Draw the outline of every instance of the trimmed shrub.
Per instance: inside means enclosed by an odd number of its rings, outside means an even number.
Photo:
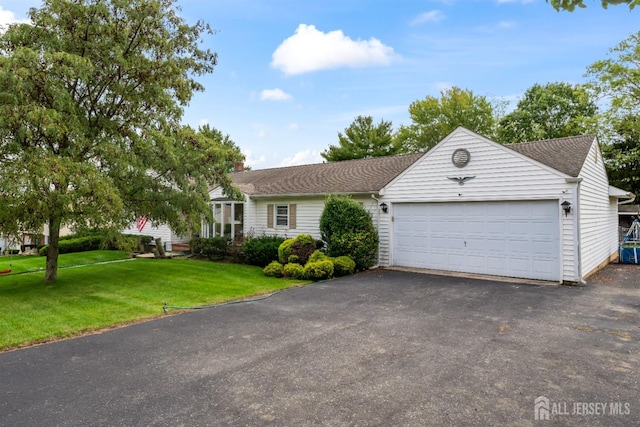
[[[289,277],[295,279],[303,279],[305,276],[305,270],[303,266],[297,263],[287,263],[283,268],[284,276]]]
[[[283,275],[283,266],[277,261],[272,261],[271,263],[266,266],[263,270],[264,274],[269,277],[282,277]]]
[[[299,257],[296,255],[292,255],[294,254],[290,255],[288,259],[288,263],[299,263]]]
[[[340,256],[333,259],[334,265],[334,273],[337,277],[349,275],[355,273],[356,263],[348,256]]]
[[[308,260],[308,262],[315,262],[328,259],[328,257],[325,253],[320,250],[315,250],[310,256]]]
[[[250,239],[244,242],[242,246],[243,255],[245,263],[262,267],[266,266],[272,261],[278,258],[278,249],[285,239],[274,235],[270,236],[266,235]]]
[[[297,262],[303,265],[307,263],[310,255],[316,250],[316,242],[314,238],[308,234],[302,234],[297,236],[291,246],[291,254],[297,256],[298,258]]]
[[[316,281],[321,280],[328,279],[332,277],[334,272],[334,265],[332,261],[328,259],[320,261],[312,262],[307,263],[304,268],[305,278]]]
[[[291,254],[291,247],[294,242],[295,239],[291,238],[284,240],[281,244],[278,249],[278,260],[283,264],[287,263],[288,259]]]
[[[228,256],[228,247],[231,241],[224,237],[214,237],[212,238],[195,238],[190,241],[190,247],[194,255],[201,257],[206,257],[210,260],[215,259],[221,259]]]
[[[102,248],[103,236],[94,235],[93,236],[79,237],[71,239],[60,240],[58,244],[60,254],[79,252],[95,250]],[[48,246],[50,245],[45,245],[39,249],[39,255],[43,256],[47,256]]]
[[[324,209],[320,219],[320,229],[323,240],[327,243],[327,252],[329,256],[337,256],[348,255],[355,261],[357,270],[363,270],[371,267],[376,264],[379,239],[370,214],[364,207],[346,195],[329,195],[326,200]]]

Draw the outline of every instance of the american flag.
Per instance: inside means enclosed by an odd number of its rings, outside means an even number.
[[[147,220],[146,216],[140,216],[137,220],[137,228],[139,232],[142,232],[147,222]]]

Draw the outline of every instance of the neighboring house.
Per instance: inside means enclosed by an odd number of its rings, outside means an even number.
[[[561,282],[581,282],[592,273],[617,257],[617,200],[633,198],[633,194],[609,186],[601,153],[595,136],[582,136],[504,146],[463,128],[458,128],[427,153],[385,157],[261,170],[239,171],[232,174],[233,181],[246,197],[240,202],[227,200],[219,187],[210,191],[216,224],[203,226],[203,237],[225,235],[229,237],[274,234],[291,237],[305,232],[319,238],[319,221],[326,195],[333,193],[349,194],[371,212],[380,237],[379,266],[401,266],[547,280]]]
[[[181,251],[188,242],[191,238],[177,235],[167,224],[161,224],[153,227],[150,221],[140,225],[143,225],[139,231],[137,223],[133,223],[126,229],[122,230],[123,235],[124,234],[139,236],[152,236],[154,239],[161,238],[166,251],[174,251],[174,245],[178,245]]]
[[[618,205],[618,216],[619,226],[625,228],[629,228],[633,222],[634,219],[640,219],[640,205],[635,204],[631,205]]]

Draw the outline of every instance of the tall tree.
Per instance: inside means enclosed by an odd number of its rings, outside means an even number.
[[[588,7],[584,4],[584,0],[547,0],[548,4],[550,2],[553,7],[558,11],[565,10],[570,12],[574,11],[576,7],[583,8]],[[640,0],[601,0],[601,4],[603,8],[607,9],[609,5],[628,5],[630,10],[636,6],[640,6]]]
[[[604,102],[609,102],[609,109],[604,115],[611,131],[604,133],[604,140],[603,153],[607,159],[607,168],[612,182],[622,188],[630,190],[637,194],[640,189],[639,182],[640,150],[640,30],[610,50],[610,58],[596,62],[587,68],[587,75],[591,77],[589,85],[594,92]]]
[[[640,122],[640,116],[633,115],[629,115],[616,120],[613,124],[614,132],[608,143],[603,145],[603,153],[610,183],[615,186],[632,192],[637,195],[640,195],[640,127],[636,124]]]
[[[226,156],[228,160],[225,163],[225,169],[229,172],[233,171],[237,162],[244,161],[245,157],[242,153],[240,149],[232,139],[229,134],[224,134],[219,130],[214,127],[212,127],[208,124],[198,127],[198,133],[207,138],[208,138],[227,152]]]
[[[321,153],[321,156],[330,162],[354,159],[376,157],[398,154],[398,148],[394,141],[392,125],[391,121],[381,120],[378,124],[374,124],[372,116],[359,116],[345,129],[344,134],[338,132],[339,146],[330,145],[327,150]]]
[[[204,90],[195,78],[213,71],[217,54],[199,47],[201,38],[212,31],[204,21],[189,26],[180,16],[174,0],[44,0],[43,7],[29,11],[30,24],[11,25],[0,38],[0,175],[2,201],[0,224],[6,232],[17,232],[20,228],[37,229],[48,223],[50,234],[44,282],[55,282],[57,275],[59,230],[62,224],[121,228],[143,214],[155,223],[167,223],[179,233],[200,222],[201,214],[209,215],[208,188],[213,183],[223,185],[231,195],[236,195],[225,166],[229,152],[210,139],[179,123],[183,110],[195,91]]]
[[[572,136],[595,131],[595,119],[598,108],[586,88],[580,85],[573,86],[567,83],[549,83],[545,85],[535,84],[525,92],[523,98],[519,101],[515,110],[500,119],[497,134],[498,141],[505,143],[513,143]]]
[[[440,98],[428,96],[423,100],[419,100],[412,103],[409,108],[412,124],[400,127],[396,136],[403,152],[412,152],[427,151],[443,139],[459,126],[463,126],[471,130],[488,137],[493,136],[495,126],[494,107],[484,96],[477,96],[470,90],[454,87],[441,91]]]

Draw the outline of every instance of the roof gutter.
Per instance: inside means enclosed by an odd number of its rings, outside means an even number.
[[[379,195],[379,191],[375,191],[371,191],[357,192],[340,192],[340,191],[324,193],[294,193],[272,194],[248,194],[249,198],[254,199],[283,198],[311,197],[326,197],[332,194],[345,194],[353,196],[360,196]]]

